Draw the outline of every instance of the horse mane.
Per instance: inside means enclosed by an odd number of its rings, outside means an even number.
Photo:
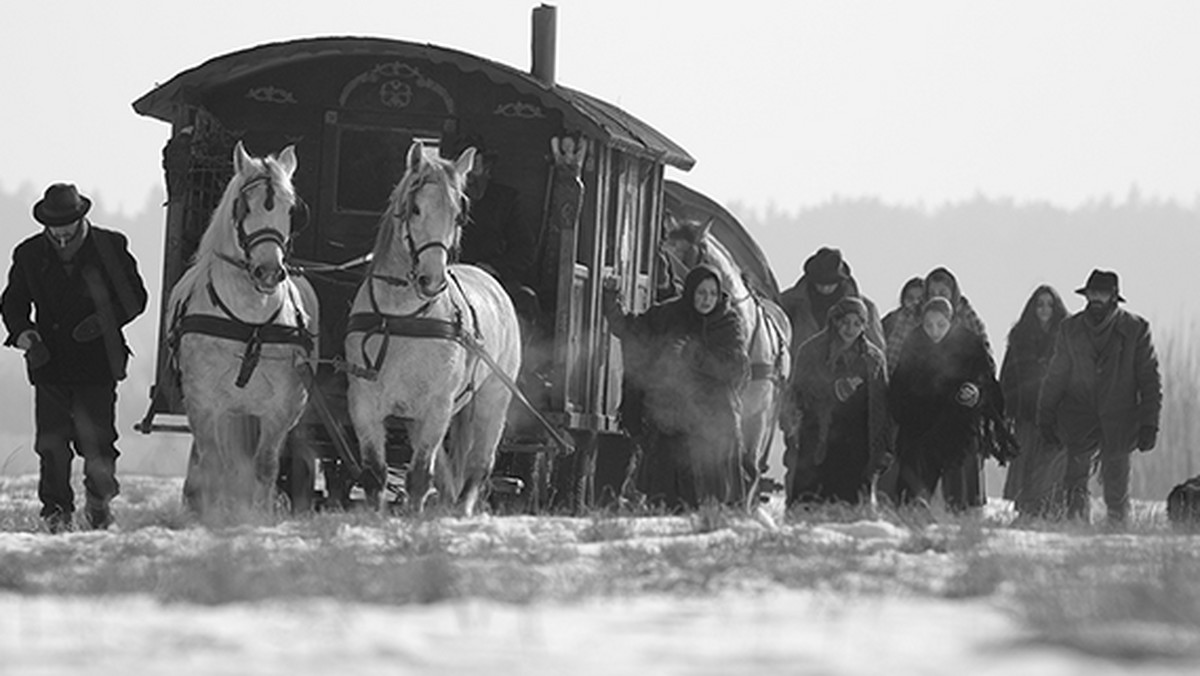
[[[441,189],[436,192],[440,207],[452,212],[455,229],[452,248],[457,248],[461,235],[459,217],[468,207],[468,199],[465,192],[465,178],[457,176],[454,163],[423,148],[421,161],[416,169],[409,167],[390,194],[387,208],[379,219],[370,270],[374,270],[392,249],[398,229],[393,221],[393,217],[399,216],[398,220],[406,219],[411,215],[417,193],[427,185],[436,185]],[[400,241],[400,245],[407,251],[407,242]]]
[[[189,298],[202,280],[207,279],[214,262],[218,260],[217,253],[236,245],[235,225],[233,213],[234,203],[248,183],[265,175],[269,176],[276,193],[286,205],[293,205],[296,198],[294,188],[290,179],[279,163],[275,154],[264,158],[254,158],[250,166],[254,168],[245,174],[235,174],[227,184],[221,199],[214,210],[188,267],[173,288],[168,303],[172,316],[179,304]]]

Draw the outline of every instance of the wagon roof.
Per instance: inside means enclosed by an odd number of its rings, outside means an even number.
[[[696,190],[674,180],[665,180],[664,187],[667,210],[678,217],[700,222],[712,219],[713,223],[711,233],[731,254],[740,268],[754,280],[759,291],[776,300],[780,292],[778,283],[764,253],[739,220],[723,206]]]
[[[216,57],[180,73],[136,100],[132,105],[137,113],[170,122],[177,105],[192,99],[197,93],[242,77],[292,63],[332,56],[375,55],[426,59],[436,63],[451,63],[465,72],[481,72],[494,82],[511,85],[523,93],[535,96],[545,105],[562,111],[569,122],[579,126],[585,133],[621,150],[660,161],[683,170],[689,170],[696,161],[687,151],[650,126],[618,107],[588,94],[560,85],[549,85],[518,69],[468,53],[433,45],[381,38],[351,37],[321,37],[265,44]]]

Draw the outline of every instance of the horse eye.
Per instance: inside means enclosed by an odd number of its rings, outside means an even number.
[[[411,216],[421,216],[421,211],[419,205],[414,203],[411,208]]]

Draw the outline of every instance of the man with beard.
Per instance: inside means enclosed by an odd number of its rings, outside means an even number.
[[[1067,518],[1089,519],[1090,499],[1088,485],[1089,473],[1097,458],[1109,524],[1123,523],[1128,515],[1130,467],[1130,456],[1134,449],[1147,452],[1156,446],[1162,402],[1161,379],[1148,321],[1118,306],[1123,301],[1116,272],[1093,269],[1085,286],[1076,292],[1087,297],[1086,309],[1061,321],[1050,365],[1039,395],[1037,420],[1042,436],[1050,444],[1059,444],[1060,434],[1068,455],[1064,484]]]

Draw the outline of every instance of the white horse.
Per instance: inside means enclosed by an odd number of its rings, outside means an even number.
[[[198,246],[194,262],[172,289],[168,303],[171,343],[193,442],[184,489],[185,502],[201,514],[213,508],[272,507],[284,440],[303,414],[308,399],[303,374],[309,354],[317,354],[315,333],[319,324],[317,296],[306,280],[289,277],[283,261],[291,233],[291,211],[298,201],[291,182],[298,161],[291,146],[277,156],[253,159],[238,142],[233,154],[234,172]]]
[[[493,466],[512,394],[495,370],[514,380],[520,367],[520,338],[517,317],[508,295],[496,279],[475,266],[447,264],[459,238],[458,218],[465,202],[464,185],[476,151],[469,147],[453,162],[426,152],[419,140],[408,149],[406,173],[394,190],[379,227],[370,268],[353,301],[344,344],[349,373],[348,403],[364,467],[362,484],[370,506],[382,509],[381,490],[386,475],[385,418],[390,415],[404,419],[413,453],[405,487],[411,504],[420,510],[435,491],[471,516]]]
[[[700,264],[708,264],[718,271],[723,289],[730,297],[731,306],[741,319],[744,339],[743,347],[751,363],[751,377],[741,392],[741,433],[744,453],[743,467],[751,479],[747,495],[750,508],[757,499],[758,484],[766,468],[772,438],[782,406],[785,386],[791,370],[790,346],[792,334],[791,324],[781,307],[771,299],[760,297],[747,286],[731,254],[716,238],[709,235],[713,220],[701,224],[678,221],[669,215],[666,220],[667,233],[663,245],[670,261],[682,274]]]

